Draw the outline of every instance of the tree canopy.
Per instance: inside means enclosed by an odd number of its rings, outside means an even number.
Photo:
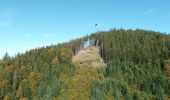
[[[22,99],[37,100],[68,100],[72,99],[77,100],[83,99],[98,100],[114,100],[112,99],[121,100],[119,99],[128,100],[166,100],[170,99],[170,74],[169,70],[170,54],[170,35],[168,34],[158,32],[142,30],[126,30],[120,29],[118,30],[114,29],[106,32],[100,32],[94,33],[88,36],[73,40],[69,42],[45,47],[37,48],[28,51],[22,54],[18,54],[14,57],[10,57],[7,52],[0,63],[0,99],[9,100],[18,100]],[[102,66],[98,68],[88,67],[80,67],[73,64],[72,60],[72,56],[76,54],[80,50],[82,46],[84,41],[88,39],[95,39],[94,46],[100,46],[100,55],[108,66]]]

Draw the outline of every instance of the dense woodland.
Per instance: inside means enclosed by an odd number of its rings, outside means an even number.
[[[23,54],[18,53],[15,57],[11,57],[6,53],[3,58],[0,62],[0,100],[18,100],[22,99],[35,100],[101,100],[170,100],[170,65],[166,63],[170,63],[170,35],[152,31],[140,30],[134,30],[114,29],[107,32],[98,32],[82,38],[76,39],[66,43],[61,43],[61,44],[38,48],[28,51]],[[72,63],[72,56],[79,50],[80,50],[83,43],[87,38],[94,39],[98,41],[97,45],[100,46],[101,52],[101,56],[104,60],[108,66],[103,66],[96,68],[89,66],[85,67],[81,67],[77,66]]]

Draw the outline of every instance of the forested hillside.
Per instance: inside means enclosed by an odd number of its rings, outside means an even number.
[[[11,57],[6,53],[1,62],[0,60],[0,100],[68,100],[170,100],[170,68],[169,64],[170,60],[170,35],[152,31],[140,30],[125,30],[121,29],[117,30],[115,29],[107,32],[100,32],[94,33],[88,36],[70,41],[70,42],[38,48],[28,51],[23,54],[18,54],[14,57]],[[107,65],[95,68],[91,66],[83,67],[78,66],[73,63],[72,60],[73,55],[77,52],[83,43],[87,38],[94,39],[100,42],[97,46],[100,46],[100,54],[103,59]]]

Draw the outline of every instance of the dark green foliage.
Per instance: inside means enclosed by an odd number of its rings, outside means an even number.
[[[141,96],[140,98],[140,93],[138,92],[134,92],[133,97],[134,100],[140,100]]]
[[[5,53],[4,58],[3,56],[3,61],[10,61],[11,59],[9,55],[7,54],[9,53]]]
[[[164,34],[160,34],[159,32],[148,31],[140,30],[134,30],[136,31],[130,30],[125,31],[127,30],[119,29],[121,30],[114,30],[107,32],[101,32],[98,34],[91,35],[101,41],[104,46],[103,47],[104,51],[105,50],[108,61],[110,60],[114,60],[133,62],[134,64],[143,65],[159,66],[163,64],[163,60],[168,58],[170,55],[170,40],[169,35]]]
[[[98,90],[95,90],[93,89],[100,89],[100,93],[102,93],[105,95],[108,91],[112,91],[114,97],[118,97],[115,95],[117,92],[118,91],[123,95],[126,100],[131,100],[132,97],[135,100],[139,100],[141,99],[140,92],[144,92],[146,97],[144,98],[148,98],[146,94],[150,94],[154,99],[163,100],[169,96],[169,89],[168,84],[170,84],[168,80],[168,77],[162,72],[160,67],[159,67],[139,66],[128,62],[119,62],[111,61],[108,65],[106,69],[106,73],[107,77],[109,80],[105,80],[101,81],[97,80],[96,82],[92,84],[92,93],[91,92],[92,97],[95,97],[98,92],[93,92]],[[132,90],[139,91],[134,93],[131,91],[130,93],[130,89]],[[120,81],[114,81],[111,79],[118,80]],[[122,85],[120,84],[125,83],[127,84]],[[133,87],[136,86],[135,88]]]
[[[30,98],[31,96],[31,90],[29,86],[27,85],[25,86],[24,87],[23,93],[24,97],[26,97]]]
[[[126,100],[131,100],[130,94],[129,91],[129,87],[125,84],[120,81],[116,80],[112,80],[112,79],[110,80],[97,80],[92,83],[92,87],[91,91],[90,95],[91,93],[90,99],[92,100],[96,100],[100,98],[101,99],[105,100],[107,92],[109,92],[110,91],[114,97],[114,99],[122,98],[119,96],[122,95],[123,95]]]

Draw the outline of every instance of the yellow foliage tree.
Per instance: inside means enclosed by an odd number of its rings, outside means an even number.
[[[64,61],[68,62],[66,61],[71,61],[73,53],[72,55],[72,53],[71,49],[64,47],[60,49],[58,56],[60,62],[66,62]]]
[[[3,100],[11,100],[11,98],[12,94],[10,93],[4,97]]]
[[[37,93],[38,86],[40,82],[44,77],[44,74],[35,72],[31,72],[28,77],[29,83],[29,84],[31,87],[32,96],[35,97],[36,95],[36,91]]]
[[[55,65],[59,63],[58,58],[56,57],[52,60],[52,64]]]

